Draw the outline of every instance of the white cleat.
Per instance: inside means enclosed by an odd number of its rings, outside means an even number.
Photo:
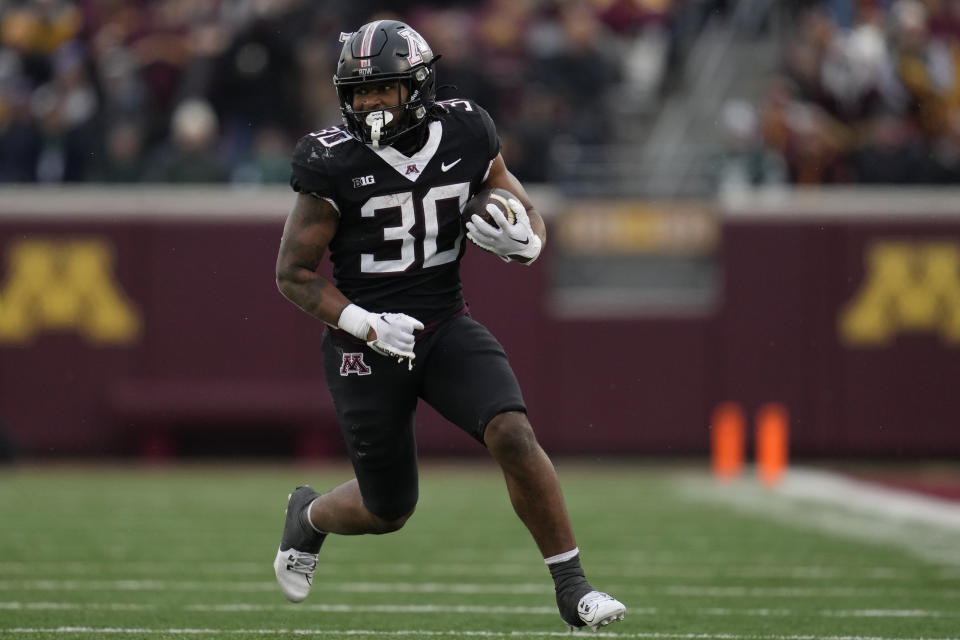
[[[626,611],[626,606],[608,594],[597,591],[591,591],[582,597],[578,603],[577,612],[584,625],[595,631],[613,622],[624,619]],[[576,631],[576,627],[570,626],[570,629]]]
[[[308,486],[301,486],[288,496],[288,504],[286,509],[284,529],[278,551],[274,561],[274,567],[277,580],[283,594],[290,602],[299,602],[305,599],[310,591],[318,559],[318,554],[324,538],[303,522],[301,515],[307,507],[319,494]]]
[[[286,551],[278,550],[274,563],[274,568],[278,583],[285,597],[292,602],[301,602],[309,595],[319,555],[290,549]]]

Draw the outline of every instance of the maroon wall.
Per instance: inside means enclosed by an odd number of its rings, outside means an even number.
[[[741,401],[752,411],[766,401],[784,402],[792,414],[791,446],[797,451],[821,455],[956,455],[960,450],[960,287],[960,218],[953,215],[929,216],[897,201],[853,212],[812,218],[789,211],[776,215],[733,217],[724,224],[722,262],[725,272],[725,298],[718,320],[721,353],[717,368],[721,396]],[[882,248],[893,248],[879,262],[870,258]],[[860,329],[849,329],[853,311],[858,313]]]
[[[464,261],[463,274],[471,309],[504,343],[521,381],[539,437],[551,452],[576,454],[701,453],[708,450],[710,409],[724,399],[742,403],[749,413],[768,400],[784,403],[792,415],[792,450],[799,455],[946,455],[960,453],[960,394],[955,393],[960,368],[960,264],[951,264],[951,250],[960,255],[960,218],[943,211],[932,217],[908,217],[909,207],[901,203],[901,216],[849,216],[819,200],[813,217],[802,211],[724,208],[720,260],[723,276],[716,309],[682,317],[563,317],[552,315],[548,302],[551,250],[531,268],[505,264],[473,249]],[[272,279],[275,257],[289,195],[236,197],[227,205],[188,195],[151,197],[149,206],[111,197],[105,205],[95,197],[37,202],[32,197],[0,198],[0,422],[28,455],[113,455],[176,447],[176,439],[210,431],[210,449],[226,451],[243,433],[290,438],[290,453],[337,451],[338,441],[318,361],[321,325],[281,298]],[[8,313],[23,300],[14,294],[12,254],[26,242],[43,242],[56,274],[83,282],[85,266],[64,266],[70,242],[92,241],[112,252],[108,278],[134,311],[139,330],[116,342],[92,337],[82,299],[71,312],[69,286],[59,324],[34,309],[32,337],[10,338]],[[888,319],[883,340],[864,339],[871,325],[852,338],[844,333],[844,315],[873,277],[864,259],[879,246],[908,255],[909,270],[900,286],[877,285],[874,323]],[[425,454],[476,452],[476,444],[425,408],[417,436]],[[179,429],[170,440],[153,440],[170,425]],[[30,304],[58,304],[41,296]],[[897,278],[896,263],[883,278]]]

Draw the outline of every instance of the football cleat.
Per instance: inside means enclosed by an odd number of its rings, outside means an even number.
[[[318,553],[325,536],[316,532],[305,519],[305,510],[319,494],[308,486],[301,486],[289,495],[284,528],[279,548],[274,563],[276,577],[284,596],[292,602],[299,602],[305,599],[309,593],[317,563]]]
[[[577,612],[584,625],[589,627],[594,631],[615,621],[624,620],[626,609],[625,605],[606,593],[595,591],[591,591],[580,599],[577,608]],[[575,631],[577,627],[568,625],[571,630]]]

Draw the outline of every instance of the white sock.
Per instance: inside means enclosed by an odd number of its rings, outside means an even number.
[[[308,506],[305,514],[309,525],[316,533],[326,535],[329,533],[316,528],[312,521],[311,512],[313,506],[317,499],[315,498]]]
[[[577,547],[569,551],[549,557],[544,559],[545,564],[549,566],[555,564],[567,561],[573,558],[579,554],[579,548]]]

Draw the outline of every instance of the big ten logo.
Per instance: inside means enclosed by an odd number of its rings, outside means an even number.
[[[132,342],[139,336],[142,322],[139,312],[117,283],[113,267],[113,255],[110,243],[101,239],[55,240],[30,239],[17,242],[8,246],[6,258],[8,267],[5,280],[0,285],[0,344],[27,344],[38,334],[47,331],[75,331],[92,343],[105,344],[123,344]]]
[[[936,333],[946,344],[960,344],[960,243],[945,241],[916,242],[891,240],[876,242],[868,248],[865,258],[866,271],[864,281],[852,300],[841,312],[839,319],[839,330],[842,341],[849,346],[870,347],[888,345],[899,333],[907,331]]]

